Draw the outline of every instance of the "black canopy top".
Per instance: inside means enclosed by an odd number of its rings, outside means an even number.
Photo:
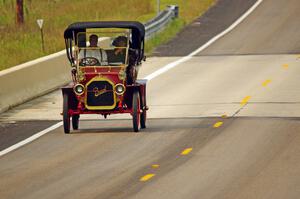
[[[67,55],[70,62],[74,63],[74,59],[72,51],[72,41],[74,38],[76,43],[77,41],[77,37],[76,37],[79,32],[86,32],[86,29],[101,28],[118,28],[131,29],[131,39],[130,48],[137,50],[138,50],[138,61],[142,60],[144,56],[144,46],[145,28],[143,24],[139,22],[133,21],[95,21],[93,22],[80,22],[74,23],[68,26],[69,27],[65,30],[64,35],[66,45]],[[82,46],[86,45],[85,38],[84,41],[81,41]],[[75,35],[75,38],[72,37]]]
[[[76,36],[77,32],[86,32],[86,29],[99,28],[118,28],[131,29],[132,31],[132,37],[137,37],[143,39],[145,35],[145,28],[143,24],[139,22],[133,21],[97,21],[93,22],[80,22],[74,23],[68,26],[64,33],[64,38],[67,39],[72,39],[73,35],[74,32]]]

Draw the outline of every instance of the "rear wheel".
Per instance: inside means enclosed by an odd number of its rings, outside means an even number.
[[[142,129],[146,128],[146,121],[147,117],[146,110],[143,110],[141,114],[140,115],[140,121],[141,127]]]
[[[63,120],[64,132],[65,134],[69,134],[70,132],[70,122],[69,107],[69,102],[68,104],[69,98],[67,94],[63,94]]]
[[[79,115],[77,114],[75,115],[73,115],[72,118],[72,124],[73,130],[78,130],[79,124]]]
[[[139,93],[140,92],[136,91],[133,93],[132,110],[133,124],[133,128],[134,132],[138,132],[139,131],[140,117],[140,98]]]

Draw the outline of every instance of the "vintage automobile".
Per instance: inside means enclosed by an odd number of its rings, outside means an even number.
[[[146,128],[146,113],[148,109],[146,102],[146,80],[137,80],[138,71],[142,61],[145,61],[144,50],[144,45],[145,29],[144,25],[138,22],[128,21],[104,21],[102,22],[82,22],[74,23],[68,26],[64,33],[67,55],[71,65],[72,82],[67,86],[62,88],[63,100],[63,117],[64,131],[66,134],[70,133],[70,125],[76,131],[79,127],[79,119],[81,114],[98,114],[106,117],[112,114],[132,114],[132,119],[134,132],[138,132],[140,128]]]

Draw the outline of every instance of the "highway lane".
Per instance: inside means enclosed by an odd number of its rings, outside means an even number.
[[[227,55],[264,54],[296,54],[300,52],[300,39],[299,35],[300,17],[299,12],[300,6],[299,1],[295,0],[281,1],[283,0],[266,0],[256,9],[255,13],[249,16],[248,19],[241,24],[229,34],[225,35],[223,39],[218,41],[216,44],[211,46],[199,54],[203,55]]]
[[[266,29],[260,28],[253,21],[259,21],[266,15],[271,15],[269,23],[275,26],[278,14],[270,11],[278,10],[282,16],[291,15],[296,19],[299,14],[283,7],[297,7],[299,3],[291,0],[282,5],[279,1],[265,1],[256,11],[231,33],[214,44],[201,54],[152,80],[149,84],[148,91],[150,110],[149,128],[138,134],[130,133],[131,121],[126,119],[102,121],[89,120],[81,122],[81,130],[71,135],[64,135],[62,128],[58,129],[30,144],[1,158],[0,171],[1,180],[0,185],[0,195],[6,198],[183,198],[298,198],[300,190],[299,168],[300,164],[300,138],[299,133],[300,123],[298,119],[300,112],[298,107],[300,94],[298,87],[299,81],[299,55],[288,54],[288,50],[281,54],[264,53],[259,53],[261,36],[267,34],[272,37],[272,28]],[[239,48],[229,52],[218,53],[219,45],[234,45],[236,37],[231,37],[232,34],[244,35],[254,23],[256,30],[252,35],[254,39],[248,42],[259,50],[239,53]],[[300,31],[295,27],[289,29],[289,23],[294,24],[293,20],[286,20],[285,31]],[[141,72],[142,77],[155,70],[150,65],[147,70]],[[292,44],[282,42],[284,49],[296,49]],[[277,35],[277,40],[285,39]],[[184,150],[187,155],[180,155]],[[229,117],[223,118],[224,113]],[[159,66],[154,64],[155,69]]]
[[[204,14],[204,15],[197,19],[191,24],[178,34],[175,38],[163,45],[162,45],[155,49],[154,54],[156,56],[163,57],[184,56],[190,53],[206,43],[209,40],[221,32],[232,24],[254,4],[258,0],[218,0],[217,4]],[[180,48],[177,47],[180,46]]]
[[[266,61],[269,65],[262,71],[260,66],[265,60],[255,57],[197,57],[159,77],[149,84],[149,93],[153,96],[150,101],[152,118],[149,122],[148,129],[139,134],[131,133],[131,120],[103,121],[85,121],[81,123],[82,130],[69,136],[64,135],[61,128],[43,137],[35,142],[5,156],[1,160],[1,175],[5,181],[1,181],[0,191],[5,198],[61,198],[129,198],[133,197],[140,198],[179,198],[186,197],[194,198],[198,195],[211,199],[213,195],[219,196],[225,191],[230,197],[240,189],[250,192],[245,184],[250,183],[256,189],[258,185],[253,182],[268,181],[269,191],[273,191],[273,185],[269,178],[264,177],[265,173],[275,171],[279,176],[274,178],[290,182],[297,174],[299,162],[296,158],[299,151],[295,150],[299,139],[298,132],[300,123],[294,119],[254,118],[235,118],[222,119],[220,115],[226,112],[229,116],[241,108],[240,102],[247,93],[260,94],[256,91],[265,88],[260,84],[268,74],[277,74],[284,79],[292,76],[295,72],[290,72],[285,78],[283,74],[287,72],[279,63],[291,62],[296,60],[293,54],[272,62],[275,57],[271,57]],[[177,95],[173,88],[182,85],[192,89],[187,80],[195,82],[203,78],[203,85],[198,84],[199,94],[179,89],[182,93]],[[278,167],[282,163],[277,154],[286,153],[283,157],[285,165],[289,166],[292,160],[292,166],[283,178]],[[192,74],[189,66],[204,72],[206,64],[210,66],[208,71],[202,74],[201,78]],[[240,75],[235,78],[221,77],[220,73],[235,70]],[[156,173],[151,182],[141,183],[139,178],[149,173]],[[279,192],[288,192],[295,194],[296,181],[292,188],[286,187],[277,188]],[[194,116],[198,113],[204,112],[204,108],[212,112],[208,116],[219,115],[211,118]],[[190,155],[180,157],[181,151],[190,147],[194,148]],[[221,67],[225,59],[236,61],[229,67]],[[224,122],[223,126],[213,129],[213,124],[220,121]],[[187,101],[179,97],[189,95],[191,103],[182,103]],[[181,75],[184,81],[180,82],[176,79],[168,77]],[[251,66],[255,66],[246,73],[240,72],[245,70]],[[150,168],[154,164],[160,164],[158,169]],[[242,67],[237,70],[241,63],[251,63]],[[253,177],[259,173],[263,173],[259,179]],[[174,118],[176,113],[182,115],[177,115],[185,118]],[[199,67],[199,62],[203,64],[203,68]],[[169,94],[175,95],[171,100]],[[277,186],[286,185],[279,182]],[[268,190],[264,188],[262,195]],[[221,82],[216,86],[215,81]],[[159,119],[164,116],[169,118]],[[163,103],[164,100],[171,103]]]

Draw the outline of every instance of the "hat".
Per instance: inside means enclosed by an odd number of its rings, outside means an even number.
[[[116,37],[112,43],[113,46],[117,46],[119,42],[123,42],[127,43],[127,37],[125,36],[118,36],[117,39]]]

